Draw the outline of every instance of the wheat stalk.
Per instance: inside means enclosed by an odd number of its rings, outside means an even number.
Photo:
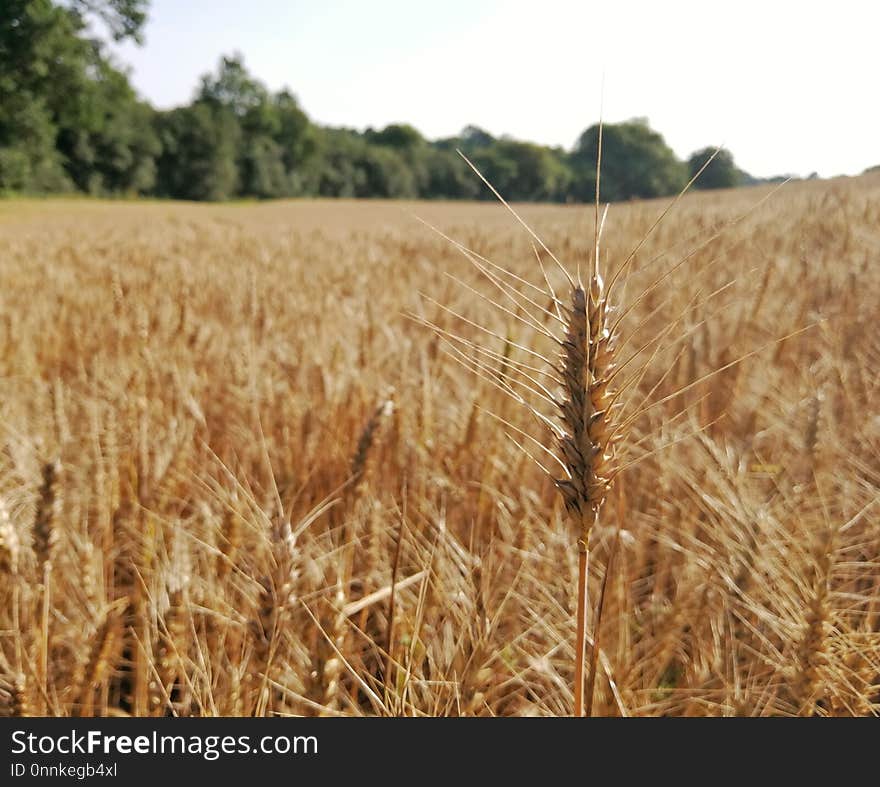
[[[583,716],[587,589],[590,537],[611,483],[615,442],[613,417],[616,406],[609,388],[609,381],[614,368],[614,336],[606,320],[609,312],[605,299],[602,279],[596,270],[591,280],[589,296],[580,284],[573,288],[565,335],[562,345],[561,375],[564,385],[564,395],[559,404],[559,420],[565,430],[557,442],[566,473],[555,481],[577,530],[578,568],[574,702],[574,716]]]
[[[51,559],[53,550],[58,539],[58,522],[60,505],[59,486],[59,478],[61,470],[60,462],[56,460],[45,464],[42,469],[42,480],[33,528],[33,548],[37,559],[40,575],[43,568]]]
[[[651,455],[647,453],[624,465],[617,459],[615,446],[623,440],[632,423],[648,409],[681,394],[695,383],[683,386],[673,394],[646,405],[659,383],[624,416],[622,411],[636,401],[634,394],[624,403],[620,395],[639,386],[652,359],[660,350],[664,337],[701,301],[697,298],[675,319],[640,348],[629,351],[626,360],[619,359],[618,327],[629,311],[691,257],[687,256],[657,277],[622,314],[616,315],[610,299],[611,291],[636,258],[638,251],[709,164],[714,154],[658,217],[606,284],[600,271],[600,245],[608,209],[600,216],[600,182],[602,139],[600,126],[595,194],[595,233],[589,274],[585,285],[579,274],[573,277],[533,230],[467,158],[462,157],[531,238],[544,283],[538,287],[467,248],[425,222],[424,223],[456,247],[499,294],[496,299],[487,298],[462,281],[457,282],[524,327],[537,341],[549,341],[557,356],[536,350],[537,344],[512,342],[509,332],[503,335],[476,323],[429,298],[425,299],[467,325],[504,343],[500,353],[423,318],[417,318],[448,344],[457,360],[525,407],[542,426],[543,435],[539,439],[497,416],[509,428],[525,437],[549,458],[558,472],[550,472],[517,438],[507,435],[553,479],[577,532],[576,546],[578,557],[573,713],[578,717],[583,715],[590,538],[614,478],[623,470]],[[565,300],[557,294],[542,260],[542,253],[550,258],[565,279]],[[617,381],[618,372],[646,352],[651,357],[637,364],[626,379]],[[513,358],[514,349],[529,360]],[[597,608],[597,630],[602,607]]]
[[[124,602],[118,602],[105,612],[91,640],[91,645],[87,659],[75,683],[76,703],[79,707],[79,716],[90,717],[94,715],[94,692],[106,678],[115,665],[117,655],[116,651],[121,643],[121,620],[120,613]]]
[[[376,435],[384,419],[390,417],[394,410],[394,392],[392,388],[372,413],[361,431],[355,450],[350,463],[350,480],[356,486],[360,484],[366,471],[367,461],[375,440]]]
[[[813,716],[817,701],[821,698],[823,673],[828,663],[828,641],[831,628],[829,596],[834,554],[834,531],[829,527],[817,540],[814,550],[814,569],[815,577],[805,613],[801,637],[797,644],[795,672],[791,688],[798,714],[802,716]]]
[[[567,282],[567,304],[558,296],[543,265],[537,246],[535,250],[545,287],[532,287],[540,296],[526,295],[510,281],[513,275],[483,257],[452,241],[477,269],[515,309],[491,299],[486,301],[556,346],[557,359],[511,340],[509,333],[504,336],[501,354],[425,320],[421,320],[450,345],[456,358],[529,410],[552,440],[534,438],[506,421],[505,425],[529,439],[554,462],[558,472],[551,473],[513,435],[507,435],[552,477],[577,532],[578,571],[574,676],[574,716],[584,715],[584,680],[590,537],[615,474],[615,444],[620,441],[626,425],[618,417],[621,406],[611,385],[615,370],[617,335],[607,290],[599,268],[599,251],[605,215],[600,218],[597,187],[595,246],[590,275],[586,284],[571,275],[535,233],[469,161],[469,165],[558,267]],[[498,339],[502,337],[433,302],[443,310]],[[541,363],[537,366],[513,359],[514,348]],[[547,320],[555,325],[555,330],[544,327]],[[546,406],[535,406],[535,397]],[[555,391],[545,384],[554,383]],[[550,301],[546,308],[539,304]]]

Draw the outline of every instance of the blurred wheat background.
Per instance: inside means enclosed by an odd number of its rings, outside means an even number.
[[[461,364],[419,319],[469,335],[450,309],[506,338],[471,336],[514,362],[535,338],[524,324],[487,305],[476,293],[497,297],[455,246],[411,218],[414,212],[460,243],[537,286],[542,280],[530,238],[498,204],[299,202],[221,206],[50,200],[0,204],[0,712],[15,715],[552,715],[571,712],[576,556],[560,495],[547,475],[509,437],[510,427],[534,431],[524,410]],[[654,403],[633,421],[626,462],[594,531],[589,596],[593,605],[607,571],[593,713],[605,715],[873,715],[880,706],[880,339],[880,176],[688,195],[643,242],[621,293],[622,335],[635,350],[666,329],[664,341],[635,360],[645,368],[635,393]],[[523,216],[566,267],[586,273],[593,241],[592,210],[581,207],[519,206]],[[604,259],[611,272],[637,247],[667,203],[613,205],[604,230]]]

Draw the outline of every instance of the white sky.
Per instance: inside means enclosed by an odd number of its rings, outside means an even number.
[[[314,122],[360,128],[408,121],[430,138],[455,134],[468,124],[531,141],[570,147],[584,128],[598,120],[604,72],[604,117],[609,123],[644,115],[682,158],[700,147],[724,143],[741,167],[758,177],[782,173],[857,174],[880,161],[880,5],[873,0],[822,2],[687,2],[683,0],[576,2],[557,0],[453,0],[426,2],[418,0],[152,0],[145,47],[117,46],[118,59],[131,66],[134,86],[157,106],[168,107],[189,101],[201,74],[214,69],[221,54],[240,51],[250,72],[274,90],[289,86]]]

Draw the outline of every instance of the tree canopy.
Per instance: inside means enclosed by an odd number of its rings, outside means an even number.
[[[506,199],[526,201],[592,202],[595,190],[600,126],[587,127],[570,151],[496,135],[472,124],[456,136],[431,142],[412,126],[403,122],[361,131],[313,124],[290,89],[273,92],[248,71],[240,54],[222,56],[215,70],[203,75],[188,105],[160,112],[141,100],[94,31],[103,29],[111,39],[142,41],[149,0],[5,0],[0,22],[0,192],[47,193],[74,191],[98,195],[147,195],[195,200],[307,196],[466,199],[493,199],[491,192],[467,166],[465,155]],[[713,153],[702,149],[683,162],[643,118],[602,127],[601,200],[614,201],[663,196],[678,192]],[[695,185],[700,188],[722,188],[753,182],[724,150],[708,166]]]
[[[662,196],[680,191],[687,183],[687,169],[677,158],[659,133],[651,129],[646,119],[639,118],[622,123],[605,125],[601,130],[601,149],[600,200],[615,201]],[[571,157],[575,178],[575,194],[578,199],[586,201],[594,198],[599,151],[600,129],[598,124],[590,127],[579,138]]]
[[[723,149],[705,148],[693,153],[688,160],[689,177],[699,176],[694,184],[695,188],[704,189],[713,189],[732,188],[744,184],[747,177],[735,164],[733,156],[729,151]]]

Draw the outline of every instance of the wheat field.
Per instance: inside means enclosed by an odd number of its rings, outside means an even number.
[[[540,428],[485,367],[526,366],[540,331],[495,285],[459,247],[414,218],[414,213],[533,292],[563,279],[545,252],[500,204],[308,202],[220,205],[49,200],[0,202],[0,711],[7,715],[565,715],[571,713],[578,555],[562,495],[543,464]],[[652,229],[668,202],[612,205],[602,235],[602,258],[610,275],[639,247],[616,289],[621,338],[631,355],[630,420],[616,478],[593,529],[589,567],[587,639],[597,715],[828,716],[875,715],[880,707],[880,420],[880,177],[876,176],[687,195]],[[591,206],[515,206],[566,269],[587,276],[595,238]],[[449,341],[453,335],[486,349],[476,375],[472,345]]]

